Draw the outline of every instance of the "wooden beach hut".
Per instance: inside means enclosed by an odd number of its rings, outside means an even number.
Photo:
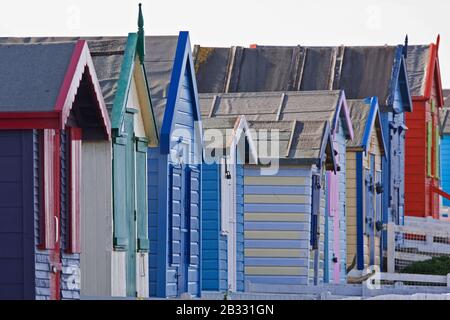
[[[216,94],[201,94],[200,99],[203,117],[221,118],[234,117],[243,114],[252,123],[251,127],[259,128],[259,121],[267,122],[271,128],[271,122],[284,121],[324,121],[329,124],[332,136],[334,134],[336,139],[333,143],[333,158],[340,146],[335,142],[341,139],[345,142],[353,133],[344,95],[339,91],[328,91],[326,92],[288,92]],[[273,189],[273,199],[267,195],[268,202],[261,203],[265,210],[271,209],[276,211],[265,211],[265,213],[275,212],[286,213],[299,213],[300,207],[304,210],[312,202],[308,200],[304,203],[295,202],[294,192],[302,190],[310,192],[304,188],[296,189],[295,186],[289,187],[290,178],[285,179],[284,186],[278,185],[275,178],[273,185],[267,184],[266,193]],[[325,216],[322,216],[323,224],[321,228],[321,252],[315,275],[303,274],[295,279],[297,284],[320,283],[324,280],[325,272],[324,252],[325,246],[324,242],[326,233],[324,229]],[[258,208],[258,202],[251,202],[258,194],[248,193],[263,187],[265,185],[256,185],[254,189],[244,186],[244,205],[245,213],[262,213],[257,211],[247,212],[247,208]],[[294,249],[294,242],[288,242],[278,241],[273,243],[272,249]],[[274,171],[273,175],[282,181],[290,172],[293,176],[292,178],[295,182],[295,175],[300,173],[296,171]],[[244,175],[255,175],[261,170],[258,166],[253,170],[244,165]],[[303,235],[300,240],[298,249],[309,250]],[[277,198],[289,201],[280,206],[269,202]],[[244,226],[245,233],[247,230],[247,225],[251,227],[254,222],[267,222],[271,220],[251,221],[247,222],[247,217]],[[252,256],[245,255],[245,268],[251,267]],[[251,273],[246,273],[245,278],[264,281],[268,277],[252,278]],[[284,217],[289,220],[276,220],[286,228],[293,227],[288,223],[280,223],[284,221],[290,222],[289,217]],[[268,232],[277,233],[277,229],[270,229],[271,224],[267,223],[264,230]],[[344,244],[340,249],[343,253],[343,261],[345,261],[346,249],[345,243],[346,239],[342,239]],[[287,165],[284,152],[279,155],[284,165]],[[287,279],[280,274],[280,277],[274,277],[270,281],[280,280]],[[264,259],[257,267],[264,266],[270,259]],[[252,239],[245,237],[245,245],[252,243]],[[261,149],[257,146],[258,158],[261,159]],[[342,267],[344,280],[345,278],[345,262]],[[345,228],[345,215],[344,220],[339,226]],[[325,183],[321,187],[325,197]],[[285,264],[284,266],[298,267],[298,264],[291,265]],[[270,179],[270,169],[265,168]],[[291,259],[291,263],[299,263],[295,259]],[[267,219],[274,218],[269,215],[264,215]],[[345,156],[342,156],[343,162],[338,162],[345,164]],[[261,199],[266,198],[263,194],[259,194]],[[283,248],[283,244],[293,246]],[[308,265],[303,271],[310,270]],[[252,234],[253,230],[249,230],[248,234]],[[269,246],[270,239],[265,242]],[[346,172],[341,170],[338,175]],[[285,231],[290,229],[279,229]],[[288,125],[284,123],[282,127]],[[276,228],[275,223],[272,228]],[[313,256],[311,261],[315,261]],[[345,175],[343,183],[345,184]]]
[[[180,32],[179,36],[156,36],[146,37],[146,54],[144,62],[149,80],[152,103],[158,129],[160,146],[149,148],[148,161],[148,196],[150,251],[149,275],[150,295],[160,297],[172,297],[184,295],[201,296],[201,206],[202,184],[201,170],[202,156],[202,133],[196,81],[188,32]]]
[[[84,40],[74,42],[49,44],[0,44],[0,77],[2,77],[0,89],[0,293],[0,299],[78,299],[80,295],[80,253],[82,249],[81,240],[80,215],[82,208],[82,190],[86,183],[82,178],[81,170],[90,171],[90,175],[95,175],[96,169],[90,166],[82,154],[83,146],[93,141],[108,141],[111,137],[109,117],[88,47]]]
[[[441,179],[440,172],[440,149],[439,114],[444,104],[444,100],[441,79],[439,57],[439,37],[437,42],[427,45],[416,45],[407,47],[407,65],[409,81],[414,108],[412,113],[407,114],[406,123],[408,130],[406,140],[405,191],[406,215],[417,217],[431,217],[439,220],[440,200],[440,195],[450,197],[449,195],[441,191],[440,184]]]
[[[377,97],[360,100],[348,100],[349,108],[355,134],[353,140],[347,142],[347,242],[347,261],[349,266],[354,260],[359,271],[371,266],[381,266],[382,254],[381,234],[383,227],[382,216],[383,170],[382,163],[387,154]]]
[[[204,158],[202,178],[203,197],[202,205],[202,290],[228,292],[244,291],[244,164],[249,163],[251,159],[256,160],[256,151],[245,116],[227,118],[209,118],[203,117],[202,123],[204,132]]]

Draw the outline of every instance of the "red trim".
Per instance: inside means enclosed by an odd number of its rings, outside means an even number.
[[[58,112],[7,112],[5,113],[0,113],[0,129],[59,129],[60,117]]]
[[[61,116],[60,129],[64,128],[74,103],[78,88],[86,70],[89,74],[94,93],[96,97],[100,118],[102,122],[106,140],[110,140],[111,136],[111,125],[106,106],[98,80],[93,62],[86,41],[82,40],[79,40],[76,45],[62,86],[54,109],[61,112]]]
[[[62,111],[66,103],[66,101],[69,95],[70,90],[71,90],[75,75],[79,66],[80,59],[82,55],[86,42],[85,40],[79,40],[76,44],[64,80],[58,96],[54,110],[57,111]]]
[[[434,193],[435,193],[443,197],[448,200],[450,200],[450,194],[447,193],[440,189],[436,187],[431,185],[430,188],[431,192]]]
[[[254,49],[258,48],[257,47],[257,44],[251,44],[249,47],[249,48]]]
[[[444,100],[443,93],[441,76],[440,67],[440,63],[438,55],[438,52],[436,55],[436,60],[435,73],[437,84],[437,91],[439,99],[439,103],[438,107],[440,107],[440,108],[444,106]]]

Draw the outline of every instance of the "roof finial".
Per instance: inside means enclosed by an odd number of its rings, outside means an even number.
[[[437,50],[439,50],[440,44],[440,34],[438,34],[436,42]]]
[[[406,59],[408,55],[408,45],[409,41],[408,34],[406,34],[405,41],[403,49],[403,54],[405,58]]]
[[[137,50],[140,60],[141,64],[142,63],[144,62],[145,50],[145,41],[144,24],[144,20],[142,10],[142,5],[143,4],[139,3],[138,24],[138,35],[137,46]]]

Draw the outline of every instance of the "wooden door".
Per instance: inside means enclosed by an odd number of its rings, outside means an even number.
[[[340,279],[340,225],[339,221],[340,217],[339,210],[339,175],[329,171],[327,180],[328,182],[328,193],[329,195],[328,200],[329,216],[333,218],[333,246],[332,250],[333,254],[333,262],[332,266],[333,272],[333,283],[339,283]]]
[[[133,297],[137,295],[136,284],[136,254],[137,250],[136,237],[136,219],[137,211],[136,213],[135,176],[135,149],[136,151],[134,132],[134,113],[126,112],[124,121],[126,136],[126,156],[125,160],[126,184],[121,192],[126,192],[126,219],[127,229],[128,247],[126,251],[126,292],[127,296]]]
[[[373,265],[375,261],[375,236],[374,232],[375,224],[375,158],[372,154],[369,157],[369,169],[366,169],[365,186],[365,233],[367,237],[369,250],[369,265]]]
[[[190,251],[189,242],[190,222],[189,216],[190,212],[189,208],[190,204],[189,196],[190,194],[190,182],[189,184],[190,168],[186,165],[181,163],[181,191],[183,195],[181,198],[180,215],[180,260],[178,268],[178,295],[188,292],[188,281],[189,249]]]

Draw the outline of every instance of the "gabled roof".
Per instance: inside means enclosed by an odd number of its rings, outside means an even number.
[[[401,76],[406,76],[406,68],[403,56],[403,46],[391,47],[387,46],[361,47],[341,47],[265,46],[221,48],[202,47],[196,46],[194,53],[195,63],[200,93],[244,92],[291,91],[327,90],[344,89],[348,99],[362,99],[368,96],[378,96],[382,107],[393,108],[395,91],[399,84],[406,112],[412,109],[412,105],[407,81],[401,81]]]
[[[202,118],[221,117],[235,117],[241,115],[245,115],[248,121],[287,121],[291,120],[304,121],[327,121],[330,123],[332,132],[337,129],[337,122],[339,118],[343,119],[344,129],[348,139],[353,139],[353,130],[343,91],[310,91],[306,92],[262,92],[211,94],[200,94],[199,96]]]
[[[328,170],[336,171],[336,161],[334,152],[330,127],[328,121],[299,121],[295,120],[291,121],[272,121],[250,121],[249,124],[252,131],[253,139],[260,149],[260,143],[270,146],[273,140],[278,147],[278,155],[276,158],[285,163],[315,164],[319,166],[325,164]],[[259,160],[263,160],[264,163],[273,158],[270,153],[266,155],[258,149]],[[267,130],[267,135],[259,135],[259,130]],[[261,137],[262,141],[258,141]]]
[[[142,54],[138,49],[138,33],[131,33],[126,37],[28,37],[24,38],[8,37],[0,38],[0,43],[33,44],[40,44],[60,42],[71,42],[81,40],[87,41],[92,58],[108,112],[110,116],[112,129],[119,129],[123,121],[123,117],[125,113],[127,99],[132,76],[135,69],[135,65],[139,64],[140,54]],[[142,63],[141,67],[143,72],[143,81],[146,82],[148,99],[147,108],[143,117],[146,135],[152,145],[158,142],[154,140],[157,135],[157,129],[150,99],[149,87],[147,82],[145,66]]]
[[[245,116],[237,116],[239,117],[221,118],[208,118],[202,120],[204,142],[210,141],[213,142],[213,149],[220,149],[225,150],[226,154],[230,154],[230,147],[236,147],[243,134],[249,145],[249,152],[253,159],[257,159],[257,152],[255,144],[250,133],[250,129]],[[217,136],[216,135],[219,131],[222,136],[223,140],[219,141],[216,141]],[[205,144],[204,149],[210,149],[208,145]]]
[[[170,139],[173,123],[173,119],[179,99],[181,99],[180,90],[183,85],[190,86],[192,98],[194,120],[200,120],[200,114],[197,93],[197,86],[188,32],[180,32],[178,36],[156,36],[146,37],[146,50],[147,54],[145,60],[150,86],[151,95],[157,124],[160,129],[160,133],[161,149],[163,153],[169,153]],[[189,75],[190,84],[182,84],[182,78],[186,70]]]
[[[75,42],[63,43],[33,44],[0,44],[0,83],[0,128],[35,129],[63,129],[68,120],[82,80],[86,79],[91,85],[92,95],[96,103],[97,112],[93,112],[101,125],[100,129],[105,137],[109,138],[111,129],[109,119],[92,60],[86,41],[80,40]]]
[[[438,52],[439,50],[439,37],[436,44],[408,46],[407,61],[408,76],[411,94],[415,99],[423,99],[427,100],[431,97],[433,86],[433,81],[435,84],[437,89],[438,99],[438,107],[442,107],[444,103],[443,99],[441,78]]]
[[[376,130],[380,142],[381,152],[383,156],[386,156],[386,143],[383,134],[381,121],[378,103],[378,99],[374,97],[361,100],[348,100],[350,114],[354,128],[355,135],[353,141],[347,141],[347,149],[360,150],[367,152],[369,147],[371,134]]]

